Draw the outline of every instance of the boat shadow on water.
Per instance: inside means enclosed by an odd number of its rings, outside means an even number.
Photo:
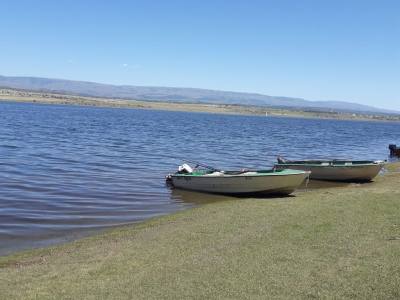
[[[288,195],[272,194],[262,194],[258,193],[240,194],[235,194],[231,195],[201,192],[170,187],[171,194],[170,195],[171,200],[178,202],[195,205],[206,204],[224,201],[228,201],[244,199],[257,199],[274,200],[294,198],[297,197],[293,194]]]
[[[314,190],[328,188],[345,187],[349,186],[355,183],[349,182],[332,181],[314,180],[310,179],[309,182],[303,182],[301,186],[297,189],[297,191],[301,191]]]

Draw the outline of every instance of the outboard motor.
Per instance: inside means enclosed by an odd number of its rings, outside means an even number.
[[[194,171],[192,167],[185,163],[185,164],[182,165],[178,167],[178,173],[184,174],[188,173],[192,173]]]
[[[277,159],[278,163],[283,164],[289,162],[281,156],[278,156]]]
[[[400,156],[400,148],[398,147],[396,147],[398,146],[394,144],[390,144],[389,147],[390,152],[390,156]]]

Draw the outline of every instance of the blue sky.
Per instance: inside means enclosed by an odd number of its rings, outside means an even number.
[[[343,1],[337,0],[301,1],[188,1],[26,1],[10,0],[0,2],[0,74],[18,76],[24,75],[82,80],[116,84],[193,87],[261,93],[271,95],[299,97],[311,100],[342,100],[400,110],[400,1]]]

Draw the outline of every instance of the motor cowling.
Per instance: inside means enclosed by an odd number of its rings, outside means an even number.
[[[178,167],[178,173],[192,173],[194,171],[192,167],[185,163],[185,164],[182,165]]]

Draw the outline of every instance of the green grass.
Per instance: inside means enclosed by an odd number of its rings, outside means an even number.
[[[112,230],[102,234],[75,242],[40,250],[34,250],[0,258],[0,299],[138,299],[219,298],[230,299],[301,298],[400,299],[400,174],[391,172],[378,179],[375,183],[317,190],[301,193],[294,197],[274,199],[241,199],[213,203],[165,217],[155,219],[136,226],[130,226]],[[390,169],[398,170],[398,166]]]

